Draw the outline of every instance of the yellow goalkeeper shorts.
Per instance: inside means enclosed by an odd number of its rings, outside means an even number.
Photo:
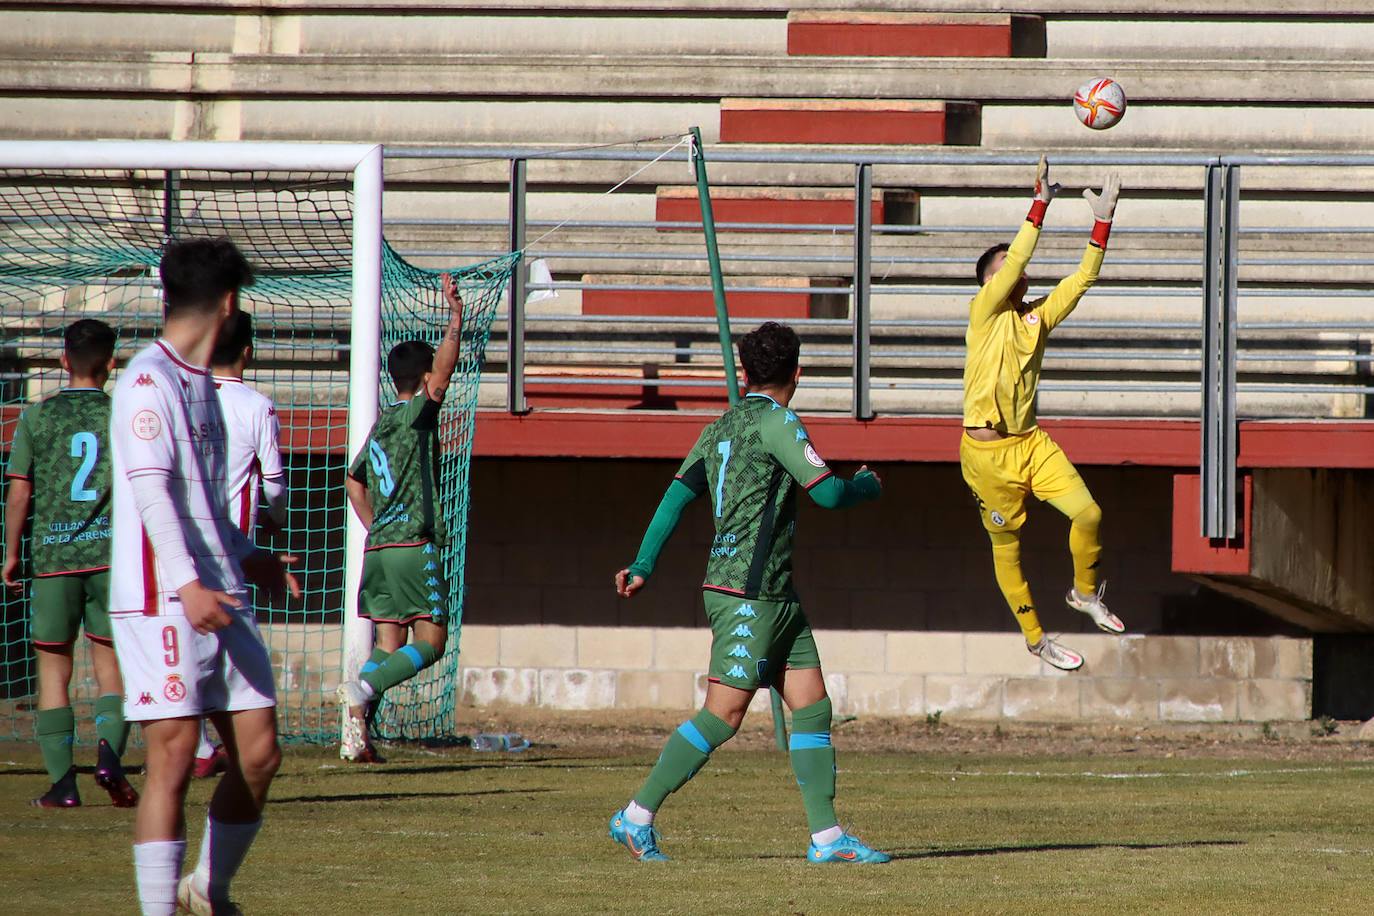
[[[1067,495],[1087,485],[1061,448],[1038,427],[1025,434],[992,441],[979,441],[963,433],[960,442],[960,458],[963,477],[973,493],[985,528],[990,532],[1019,530],[1025,520],[1024,500],[1028,494],[1046,501]]]

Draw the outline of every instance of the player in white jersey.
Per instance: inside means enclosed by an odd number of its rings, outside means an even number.
[[[279,448],[280,426],[273,401],[247,384],[243,377],[253,351],[253,330],[251,316],[240,310],[230,317],[221,329],[210,359],[210,367],[226,424],[228,439],[227,497],[230,519],[248,538],[253,539],[257,524],[261,489],[271,530],[281,530],[285,524],[287,489]],[[207,778],[223,771],[227,765],[227,753],[222,744],[216,745],[209,740],[207,722],[203,724],[192,774],[193,778]]]
[[[116,649],[125,678],[126,719],[141,722],[147,747],[145,788],[135,825],[134,854],[139,897],[144,916],[174,916],[178,903],[194,914],[237,912],[228,899],[228,885],[259,829],[268,786],[280,762],[272,672],[247,596],[245,577],[270,590],[300,591],[285,565],[296,558],[259,552],[229,519],[225,497],[227,450],[225,421],[207,364],[220,327],[238,308],[238,290],[253,280],[249,263],[227,238],[169,242],[160,269],[165,305],[164,335],[129,362],[114,390],[111,423],[113,479],[110,611]],[[230,765],[212,795],[198,867],[181,880],[186,841],[184,808],[201,716],[209,714],[226,743]]]

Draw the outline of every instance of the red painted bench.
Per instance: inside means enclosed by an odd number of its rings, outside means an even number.
[[[788,17],[787,43],[789,55],[848,56],[965,57],[978,58],[1045,57],[1044,21],[1040,16],[1000,14],[965,14],[841,11],[792,11]]]
[[[744,277],[728,279],[727,286],[767,287],[770,291],[726,291],[727,310],[732,318],[791,319],[814,317],[844,317],[847,313],[847,295],[836,293],[812,293],[812,287],[831,287],[843,284],[837,279],[794,277]],[[690,290],[668,288],[641,290],[584,289],[582,293],[582,315],[647,315],[673,317],[715,315],[714,296],[710,289]],[[659,285],[667,287],[688,286],[709,286],[709,276],[684,277],[617,275],[589,275],[582,276],[582,283],[590,285]]]
[[[802,224],[853,225],[855,191],[842,189],[725,187],[710,189],[713,216],[721,231],[731,231],[720,223]],[[919,222],[918,195],[911,190],[875,190],[872,195],[871,214],[873,224],[892,224],[913,225]],[[656,221],[701,223],[700,204],[696,187],[660,186],[657,192]]]
[[[720,139],[727,143],[894,144],[977,145],[981,140],[981,109],[977,103],[932,100],[797,99],[727,98],[721,102]]]

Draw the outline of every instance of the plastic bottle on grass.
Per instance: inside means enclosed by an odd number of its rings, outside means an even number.
[[[471,748],[475,751],[504,751],[515,752],[522,751],[530,747],[530,742],[518,733],[504,733],[500,734],[486,733],[474,735],[471,741]]]

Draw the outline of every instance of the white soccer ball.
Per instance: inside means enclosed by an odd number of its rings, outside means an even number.
[[[1119,83],[1109,78],[1096,78],[1082,85],[1074,95],[1073,102],[1074,111],[1081,122],[1089,128],[1097,130],[1105,130],[1117,124],[1124,115],[1126,108],[1126,99],[1124,91]]]

